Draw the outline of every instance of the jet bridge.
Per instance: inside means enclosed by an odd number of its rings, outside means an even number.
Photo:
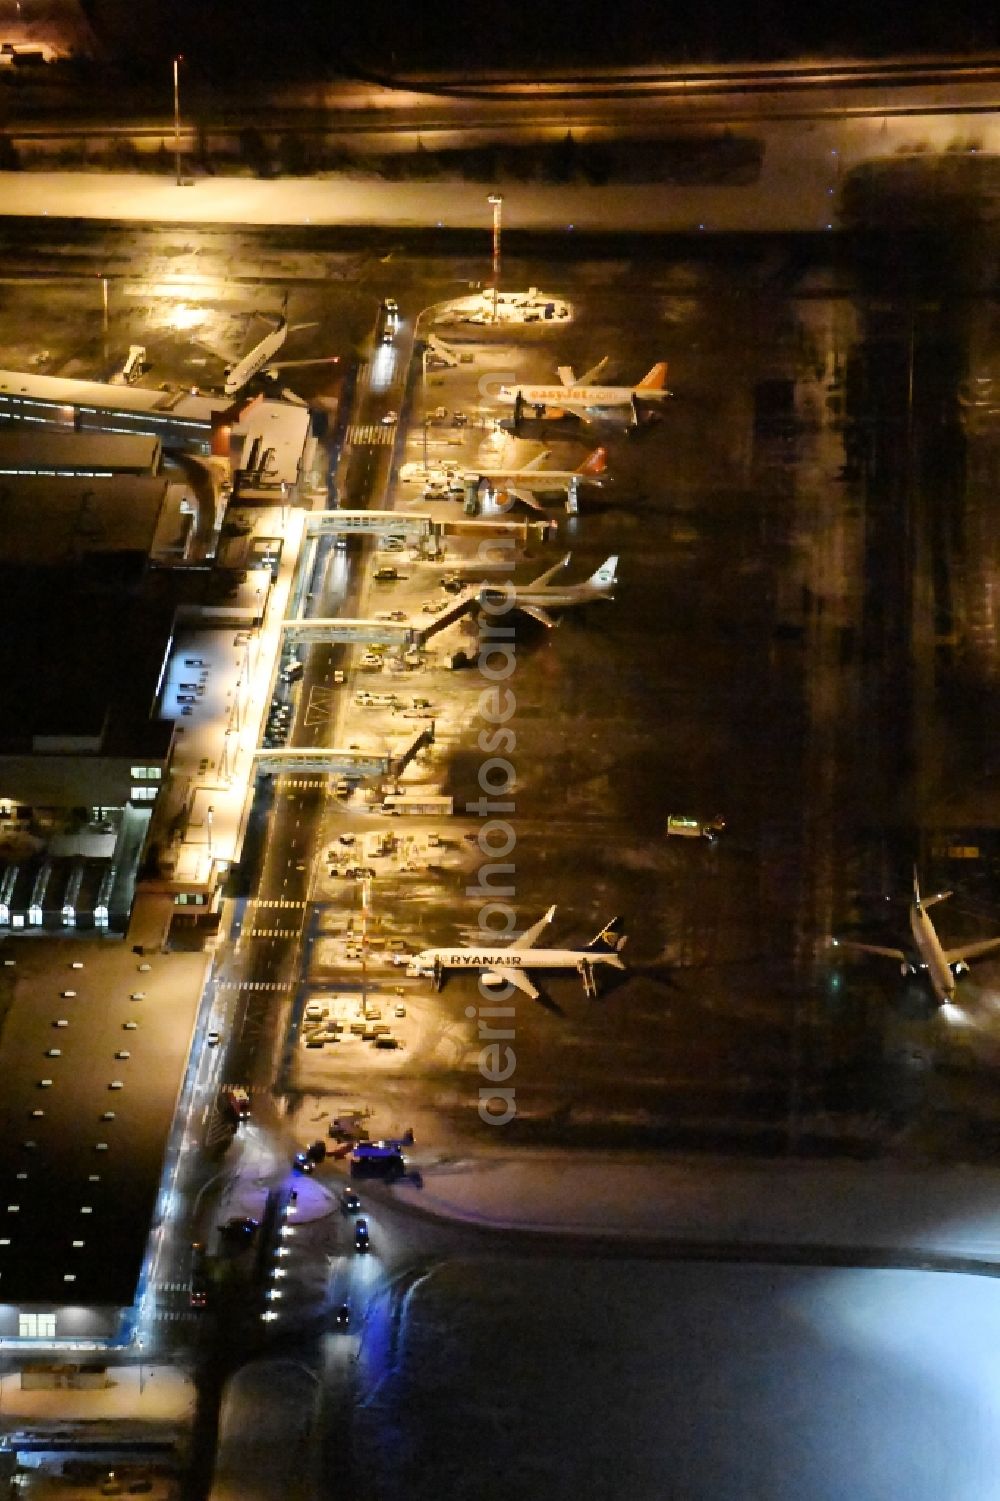
[[[418,538],[441,537],[447,535],[478,537],[512,536],[523,544],[531,540],[546,542],[555,534],[557,527],[555,521],[501,518],[472,520],[459,518],[443,519],[426,514],[391,511],[350,511],[335,509],[307,514],[305,529],[307,538],[328,535],[400,535]]]
[[[411,623],[337,617],[323,618],[303,618],[281,622],[284,644],[378,644],[405,648],[416,644],[420,634],[418,627]]]
[[[360,778],[387,776],[391,771],[391,756],[387,753],[323,747],[299,748],[286,747],[282,749],[258,749],[255,754],[257,771],[276,774],[307,773],[334,776],[352,776]]]
[[[403,739],[381,751],[322,747],[269,749],[258,749],[255,753],[257,772],[273,774],[314,774],[361,779],[397,777],[424,746],[434,744],[435,724],[433,719],[428,719],[407,739]]]
[[[454,599],[447,609],[436,616],[432,617],[425,623],[421,622],[414,629],[415,645],[422,646],[432,637],[470,612],[477,602],[478,595],[476,590],[469,590]]]
[[[330,535],[388,535],[429,536],[436,524],[432,516],[380,510],[356,511],[334,509],[311,513],[306,517],[305,532],[307,537]]]

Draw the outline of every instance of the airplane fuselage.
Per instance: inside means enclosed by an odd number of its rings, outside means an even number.
[[[593,966],[604,965],[624,970],[624,963],[617,952],[604,953],[598,950],[528,949],[506,948],[502,945],[491,947],[460,949],[430,949],[422,951],[411,959],[407,972],[411,975],[433,975],[438,969],[475,970],[503,968],[562,970],[577,969],[583,964]]]
[[[288,332],[286,323],[283,318],[277,327],[270,332],[241,360],[228,372],[224,384],[224,392],[230,395],[238,393],[250,380],[264,368],[284,344]]]
[[[474,477],[491,481],[514,483],[523,488],[540,490],[566,488],[575,478],[578,482],[600,484],[603,476],[589,474],[580,471],[489,469],[473,469],[465,472],[470,479]]]
[[[613,596],[610,589],[596,589],[585,585],[569,586],[565,588],[545,587],[538,589],[513,585],[514,604],[522,606],[528,606],[545,609],[565,607],[584,604],[599,600],[611,600]]]
[[[634,396],[644,400],[662,400],[670,394],[665,388],[641,387],[557,385],[535,386],[517,386],[501,385],[498,389],[496,399],[506,403],[514,403],[520,398],[525,406],[560,408],[572,407],[601,408],[631,405]]]
[[[937,999],[942,1003],[950,1001],[955,993],[956,981],[930,917],[920,902],[913,902],[910,908],[910,925],[915,947],[921,961],[926,968],[927,975]]]
[[[479,592],[480,600],[486,599],[491,603],[501,603],[508,599],[513,607],[527,607],[545,610],[585,604],[601,600],[613,600],[613,585],[606,588],[595,588],[587,584],[583,584],[561,588],[549,586],[535,587],[511,585],[509,591],[492,589],[488,586]]]

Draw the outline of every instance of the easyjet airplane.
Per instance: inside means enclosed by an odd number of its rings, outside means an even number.
[[[592,383],[602,372],[607,362],[606,357],[577,380],[571,367],[560,366],[558,370],[561,385],[499,385],[496,394],[497,401],[515,404],[515,423],[527,408],[533,409],[536,417],[558,418],[569,412],[588,420],[591,412],[631,405],[634,422],[638,423],[642,402],[663,400],[671,394],[666,386],[667,362],[658,362],[635,386],[601,386]]]

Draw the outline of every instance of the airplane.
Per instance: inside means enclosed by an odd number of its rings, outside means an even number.
[[[403,464],[399,478],[405,483],[423,482],[430,498],[452,496],[459,498],[465,493],[466,482],[473,481],[485,486],[490,496],[501,506],[509,498],[520,500],[534,509],[542,510],[532,491],[572,491],[582,483],[602,484],[607,465],[607,450],[598,446],[576,470],[545,470],[540,467],[550,452],[545,449],[520,468],[486,467],[465,468],[436,466],[426,469],[418,463]]]
[[[527,584],[511,584],[503,589],[484,586],[477,591],[478,602],[501,607],[505,601],[550,629],[556,624],[548,613],[548,609],[582,605],[598,600],[611,600],[616,583],[617,555],[610,556],[586,581],[573,585],[552,585],[548,582],[558,570],[568,565],[572,554],[567,554],[564,558],[543,572],[539,577]]]
[[[516,499],[537,510],[543,509],[532,492],[536,490],[544,492],[560,490],[571,491],[582,483],[600,484],[607,467],[607,450],[598,446],[574,471],[558,470],[545,470],[540,467],[549,455],[549,451],[542,451],[519,469],[501,468],[483,468],[469,472],[469,477],[478,477],[480,483],[486,483],[497,503],[503,505],[507,500]]]
[[[449,971],[479,970],[486,985],[501,986],[508,982],[536,1001],[541,995],[527,972],[539,970],[576,970],[580,975],[587,993],[596,994],[594,970],[602,965],[624,971],[621,953],[627,939],[620,931],[621,917],[612,918],[583,949],[547,949],[535,947],[539,936],[553,919],[557,908],[553,905],[538,921],[510,944],[496,943],[449,948],[439,947],[425,949],[411,957],[406,972],[411,977],[433,976],[436,989],[441,990]]]
[[[284,312],[273,320],[273,327],[246,355],[225,371],[223,390],[226,395],[235,395],[265,368],[268,373],[299,366],[323,363],[336,363],[340,360],[337,356],[295,361],[274,362],[272,358],[283,346],[288,334],[306,328],[316,326],[315,321],[289,325]]]
[[[666,387],[667,362],[657,362],[636,386],[602,386],[592,384],[609,361],[607,356],[577,380],[571,367],[559,366],[558,372],[562,385],[499,385],[494,399],[514,405],[514,424],[518,424],[526,408],[533,408],[536,417],[560,417],[570,411],[589,422],[589,411],[631,405],[634,425],[639,425],[642,401],[660,401],[671,394]]]
[[[968,961],[1000,948],[1000,937],[966,943],[947,950],[943,948],[928,913],[929,908],[951,896],[953,892],[945,891],[926,897],[921,897],[918,876],[915,868],[909,918],[916,958],[902,949],[833,938],[833,946],[874,954],[899,961],[902,974],[913,973],[918,967],[926,972],[936,999],[941,1006],[951,1001],[955,992],[957,975],[969,969]]]

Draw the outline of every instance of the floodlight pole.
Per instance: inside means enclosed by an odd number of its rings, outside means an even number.
[[[501,221],[503,197],[498,193],[494,193],[488,196],[488,201],[493,211],[492,266],[492,320],[495,325],[498,318],[498,291],[501,261]]]
[[[179,65],[183,58],[180,54],[173,58],[173,91],[174,113],[174,146],[176,185],[181,186],[180,114],[179,93]]]

